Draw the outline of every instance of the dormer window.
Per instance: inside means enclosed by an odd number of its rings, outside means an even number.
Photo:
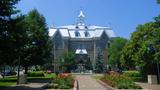
[[[77,26],[74,28],[79,29],[79,27]]]
[[[86,27],[85,25],[85,29],[88,29],[87,25]]]
[[[81,34],[77,31],[75,31],[75,37],[79,37],[80,35]]]
[[[86,31],[84,32],[85,36],[85,37],[89,37],[90,35],[88,31]]]

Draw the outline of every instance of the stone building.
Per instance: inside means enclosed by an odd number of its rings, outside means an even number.
[[[113,38],[116,37],[111,27],[105,27],[101,26],[89,25],[85,24],[85,20],[84,22],[85,16],[84,14],[81,10],[79,16],[78,14],[78,19],[76,24],[63,26],[57,27],[51,27],[49,30],[49,34],[53,41],[54,45],[53,53],[54,55],[54,65],[56,66],[55,62],[56,63],[61,55],[65,52],[66,52],[70,51],[75,53],[76,55],[75,60],[79,62],[80,63],[76,65],[80,68],[84,68],[86,67],[82,67],[86,64],[87,60],[91,60],[90,61],[93,67],[94,68],[96,57],[100,52],[103,57],[106,64],[107,62],[107,49],[109,41]]]

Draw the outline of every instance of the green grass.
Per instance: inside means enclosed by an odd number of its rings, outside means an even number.
[[[56,74],[54,73],[50,73],[52,74],[47,74],[46,73],[45,78],[55,78],[56,76]]]
[[[94,79],[99,80],[103,77],[101,76],[93,76]]]
[[[3,86],[9,86],[16,85],[16,82],[0,82],[0,87]]]
[[[6,76],[5,78],[1,78],[0,81],[0,87],[10,86],[15,85],[16,85],[17,79],[17,77],[15,76]],[[34,77],[36,76],[32,77],[27,77],[27,78],[29,82],[33,80],[39,80],[37,79],[48,80],[56,77],[57,76],[53,73],[49,74],[45,74],[44,76],[40,76]]]
[[[13,77],[9,77],[1,78],[0,81],[0,87],[3,86],[8,86],[15,85],[17,80],[16,76],[11,76]]]

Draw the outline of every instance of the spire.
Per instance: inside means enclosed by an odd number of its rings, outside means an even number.
[[[84,22],[85,16],[82,10],[80,10],[80,12],[78,16],[78,25],[84,25]]]
[[[82,10],[80,10],[80,14],[77,16],[80,18],[85,18],[85,15],[84,15]]]

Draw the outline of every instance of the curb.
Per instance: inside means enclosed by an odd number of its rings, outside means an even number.
[[[102,81],[101,80],[97,80],[98,82],[99,83],[103,86],[108,90],[114,90],[116,89],[108,85]]]

